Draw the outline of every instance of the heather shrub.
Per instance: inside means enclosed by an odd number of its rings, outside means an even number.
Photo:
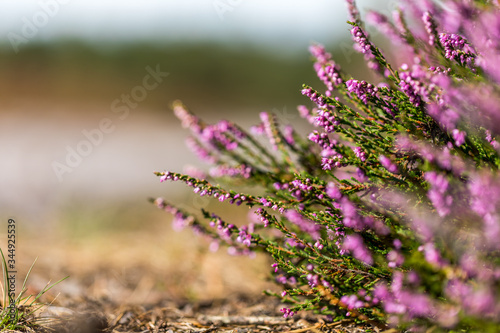
[[[367,14],[367,21],[380,30],[392,44],[390,53],[373,45],[353,0],[347,0],[350,30],[356,51],[363,53],[368,66],[376,75],[373,83],[348,77],[321,44],[310,46],[314,68],[325,87],[303,86],[302,93],[312,104],[298,106],[298,113],[314,128],[307,137],[300,136],[292,127],[279,124],[276,115],[266,112],[260,113],[260,122],[248,131],[229,121],[207,124],[190,112],[179,102],[174,103],[174,113],[192,133],[187,144],[200,158],[213,166],[207,174],[190,175],[171,172],[156,172],[161,181],[181,181],[194,188],[194,192],[222,202],[250,207],[255,217],[243,226],[206,211],[193,216],[160,198],[153,200],[157,206],[173,214],[175,228],[190,227],[211,240],[211,249],[225,244],[232,255],[251,255],[257,251],[266,252],[272,259],[270,273],[284,291],[277,296],[290,306],[282,309],[285,318],[305,309],[327,315],[332,319],[353,318],[383,328],[390,326],[415,330],[496,332],[500,330],[500,220],[499,144],[495,141],[500,131],[500,9],[497,1],[402,1],[392,18],[376,12]]]

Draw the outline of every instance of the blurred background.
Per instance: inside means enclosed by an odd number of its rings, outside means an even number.
[[[179,98],[196,114],[212,122],[226,118],[248,127],[258,122],[258,112],[274,110],[284,122],[301,124],[295,106],[310,103],[300,93],[302,83],[324,90],[315,75],[307,48],[313,42],[323,43],[343,68],[357,78],[367,77],[361,56],[352,51],[345,3],[339,0],[251,0],[161,0],[124,1],[72,0],[2,0],[0,4],[0,225],[0,247],[5,248],[8,218],[15,218],[18,231],[18,261],[25,266],[39,256],[34,275],[55,280],[67,275],[76,276],[62,283],[61,290],[75,294],[116,296],[120,286],[129,288],[128,300],[151,301],[149,291],[163,290],[173,297],[217,297],[239,289],[243,292],[258,292],[262,286],[255,279],[265,280],[266,264],[261,257],[249,262],[227,257],[225,253],[214,255],[206,253],[207,244],[186,231],[174,233],[169,224],[171,217],[147,202],[147,198],[160,196],[189,208],[212,208],[213,202],[201,201],[181,184],[160,184],[153,172],[166,170],[182,172],[186,164],[206,169],[183,144],[187,135],[171,112],[171,102]],[[357,1],[362,10],[388,7],[384,1]],[[238,210],[223,206],[233,219],[246,219],[246,208]]]

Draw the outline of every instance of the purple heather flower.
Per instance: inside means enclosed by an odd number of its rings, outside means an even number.
[[[272,203],[267,200],[268,199],[261,197],[263,198],[260,198],[259,202],[265,207],[271,207],[272,205]]]
[[[277,191],[286,189],[288,188],[288,184],[283,184],[279,182],[275,182],[273,185],[274,187]]]
[[[305,119],[311,124],[315,123],[314,122],[315,117],[313,115],[314,112],[311,112],[307,107],[303,105],[296,106],[300,116],[301,117]]]
[[[460,117],[458,113],[444,105],[432,104],[428,104],[427,110],[430,116],[431,116],[447,130],[452,131],[455,127]]]
[[[163,174],[160,178],[160,182],[163,182],[167,180],[171,179],[170,172],[165,172],[164,175]]]
[[[378,12],[374,11],[369,11],[366,15],[366,21],[375,27],[385,36],[392,42],[399,43],[405,42],[405,38],[395,27],[389,20],[386,16]]]
[[[360,230],[364,229],[368,226],[365,222],[369,221],[358,214],[356,206],[347,198],[343,197],[340,202],[340,209],[343,215],[343,219],[342,221],[343,225],[349,228]]]
[[[191,216],[186,216],[180,212],[179,212],[174,215],[174,218],[172,222],[172,226],[175,231],[179,231],[190,225],[194,220],[195,219]]]
[[[214,148],[218,148],[217,145],[222,145],[225,149],[229,151],[234,150],[238,147],[238,142],[234,140],[225,134],[229,128],[227,122],[223,122],[218,124],[206,126],[201,132],[200,139],[207,143],[211,144]]]
[[[358,168],[356,168],[356,176],[359,182],[364,183],[368,181],[369,179],[366,175],[362,169]]]
[[[436,41],[437,30],[436,24],[433,19],[430,12],[428,11],[427,11],[423,13],[422,19],[424,23],[425,27],[425,28],[429,37],[429,45],[434,46]]]
[[[452,155],[449,148],[445,147],[440,149],[435,148],[427,144],[419,143],[412,141],[406,137],[400,135],[397,139],[397,147],[404,151],[416,153],[426,161],[437,164],[442,169],[451,171],[456,176],[461,176],[465,168],[464,161],[456,156]]]
[[[246,138],[246,134],[243,132],[236,126],[232,123],[226,120],[222,120],[218,123],[219,129],[223,132],[228,132],[232,134],[236,139],[240,140]]]
[[[451,60],[455,60],[462,64],[466,64],[469,68],[474,69],[474,58],[476,57],[476,53],[474,49],[468,44],[465,38],[457,34],[452,34],[441,33],[439,36],[439,40],[445,51],[445,57]]]
[[[308,135],[308,139],[313,142],[318,144],[319,146],[325,150],[327,150],[333,148],[335,144],[335,142],[330,141],[330,140],[327,133],[319,133],[319,132],[315,130]]]
[[[500,19],[498,15],[498,10],[494,11],[485,11],[478,15],[478,20],[471,22],[468,27],[467,32],[468,32],[467,36],[477,50],[478,57],[476,59],[476,65],[480,66],[488,75],[493,81],[500,82],[500,69],[497,65],[500,59],[500,55],[498,51],[500,47],[499,39],[500,41]]]
[[[396,250],[397,248],[398,250],[401,249],[402,245],[402,243],[399,239],[395,239],[393,242],[393,244]]]
[[[367,157],[366,155],[367,155],[365,151],[360,147],[354,147],[353,150],[357,158],[359,158],[362,162],[366,161]]]
[[[287,308],[281,308],[283,309],[279,309],[281,310],[279,311],[283,313],[283,317],[286,318],[291,317],[295,315],[295,311],[294,313],[291,309]]]
[[[321,151],[322,160],[321,163],[323,170],[330,170],[344,166],[344,164],[340,161],[343,159],[343,155],[339,154],[336,150],[329,148],[327,148]]]
[[[381,300],[386,300],[391,298],[391,294],[389,290],[386,285],[387,284],[382,283],[378,283],[375,287],[373,293],[373,295],[377,298]]]
[[[433,305],[429,296],[425,294],[416,293],[408,291],[403,291],[400,296],[399,300],[408,310],[408,314],[410,318],[419,317],[426,317],[434,314],[435,310]]]
[[[399,84],[401,91],[405,93],[409,98],[410,102],[416,106],[420,106],[422,103],[422,99],[421,94],[427,97],[427,93],[425,88],[423,85],[413,72],[408,72],[408,67],[405,63],[401,67],[402,71],[399,72],[399,77],[400,79]],[[417,66],[413,69],[418,73],[419,66]]]
[[[298,189],[305,192],[309,192],[312,190],[313,186],[311,185],[311,181],[310,179],[306,179],[305,182],[304,182],[300,180],[296,179],[289,184],[290,191],[295,190],[293,189]]]
[[[373,265],[373,259],[371,254],[364,244],[362,237],[356,234],[348,235],[344,238],[343,246],[344,250],[348,251],[352,256],[361,261],[369,265]]]
[[[181,103],[175,103],[174,106],[173,110],[176,117],[180,120],[181,120],[181,124],[183,128],[189,128],[195,133],[199,133],[201,129],[199,122],[199,119],[188,111]]]
[[[450,102],[449,102],[454,108],[463,112],[474,120],[476,124],[490,130],[494,136],[500,134],[500,106],[498,94],[494,89],[492,85],[478,84],[474,87],[465,84],[461,86],[453,87],[449,93],[452,94],[452,98],[449,98]]]
[[[320,135],[318,131],[314,131],[312,132],[308,135],[308,139],[313,142],[318,143],[320,138]]]
[[[362,30],[359,26],[356,25],[350,30],[352,37],[355,42],[354,49],[359,52],[364,54],[365,60],[367,61],[368,67],[374,70],[379,71],[381,70],[381,66],[377,61],[375,55],[373,54],[371,49],[372,47],[371,43],[368,41],[366,32]]]
[[[186,140],[186,146],[198,156],[198,158],[212,164],[216,162],[216,159],[209,150],[202,146],[192,137],[188,137]]]
[[[218,241],[212,241],[209,246],[209,250],[212,252],[217,252],[219,248],[220,245]]]
[[[304,105],[300,105],[296,107],[299,113],[300,117],[305,118],[307,118],[311,113],[309,109]]]
[[[227,251],[228,255],[233,256],[237,256],[239,254],[237,248],[233,246],[229,246],[227,249]]]
[[[418,274],[414,271],[409,271],[406,276],[406,279],[408,283],[414,285],[414,286],[418,286],[421,282],[421,280]]]
[[[165,200],[162,198],[158,198],[156,199],[155,199],[154,203],[158,208],[163,209],[165,208],[166,204]]]
[[[237,242],[241,243],[246,246],[249,247],[251,246],[252,236],[252,235],[248,233],[242,228],[241,228],[237,238],[236,239]]]
[[[431,188],[428,192],[427,195],[430,200],[438,213],[439,216],[443,217],[447,215],[451,212],[451,208],[453,201],[452,195],[447,195],[446,193],[448,189],[449,183],[445,176],[441,174],[434,172],[427,172],[425,175],[425,180],[431,184]]]
[[[448,283],[445,289],[446,296],[453,300],[458,301],[464,300],[471,291],[471,286],[462,281],[461,281],[457,279],[451,279]]]
[[[438,267],[442,267],[446,264],[446,260],[442,259],[440,254],[433,243],[428,243],[419,247],[419,251],[423,251],[425,258],[427,262]]]
[[[486,130],[486,134],[485,139],[494,147],[492,148],[498,149],[500,146],[500,144],[492,137],[491,132],[492,131]]]
[[[326,102],[322,95],[319,93],[310,88],[306,88],[302,90],[302,94],[308,97],[309,97],[312,102],[316,103],[319,108],[323,108],[327,106]]]
[[[458,130],[459,129],[454,129],[452,132],[452,136],[455,141],[455,145],[458,146],[460,146],[465,143],[466,132]]]
[[[319,233],[321,226],[316,224],[315,222],[311,220],[306,218],[298,212],[294,210],[288,210],[284,212],[284,216],[292,223],[298,226],[302,231],[307,233],[311,235],[314,240],[318,240],[320,237],[320,233]]]
[[[468,184],[469,192],[471,195],[470,208],[477,214],[482,217],[484,234],[489,244],[499,248],[498,237],[500,237],[500,217],[497,208],[500,202],[500,184],[498,180],[486,175],[475,175]]]
[[[288,125],[283,128],[283,135],[285,140],[288,144],[292,146],[295,145],[295,140],[293,136],[294,132],[294,130],[292,126]]]
[[[365,81],[360,81],[352,79],[347,81],[346,80],[346,85],[347,89],[351,95],[354,94],[366,105],[372,98],[377,98],[376,94],[379,89],[370,84]]]
[[[376,285],[373,294],[375,298],[381,300],[383,303],[385,311],[390,314],[398,314],[396,315],[406,314],[408,321],[416,317],[422,317],[431,316],[435,314],[436,309],[429,296],[425,294],[418,293],[405,289],[403,283],[404,277],[403,273],[396,271],[393,275],[393,280],[389,290],[385,284],[380,283]]]
[[[499,313],[498,304],[495,298],[495,290],[488,290],[491,288],[482,288],[478,290],[470,292],[466,295],[466,301],[464,304],[466,311],[476,316],[480,316],[482,317],[486,316],[496,318],[498,318]]]
[[[273,116],[266,112],[261,112],[260,114],[260,118],[262,122],[264,127],[264,131],[268,137],[272,146],[274,150],[278,150],[276,138],[272,130],[272,121],[273,121],[272,117]]]
[[[334,88],[338,86],[342,83],[342,79],[339,72],[340,68],[331,59],[331,54],[325,51],[324,46],[317,44],[309,47],[310,52],[316,60],[314,67],[318,77],[326,86],[327,88],[326,96],[330,96]]]
[[[227,241],[231,240],[231,234],[232,234],[231,230],[232,230],[234,226],[230,224],[224,227],[221,223],[221,225],[218,225],[217,229],[218,233],[221,238],[222,239]]]
[[[393,268],[396,267],[400,267],[404,262],[404,257],[400,252],[395,250],[391,250],[387,255],[388,263],[389,261],[388,266]]]
[[[259,123],[261,124],[251,126],[250,129],[251,134],[255,135],[256,136],[261,135],[265,133],[264,125],[263,123]]]
[[[312,274],[308,274],[306,277],[306,278],[308,281],[309,286],[312,288],[316,287],[319,283],[319,279],[318,275]]]
[[[343,80],[340,73],[340,69],[332,60],[327,66],[321,67],[318,66],[317,73],[318,78],[324,83],[327,88],[325,95],[331,97],[334,89],[342,84]]]
[[[342,198],[342,194],[341,192],[335,184],[331,182],[329,182],[326,187],[325,190],[326,194],[332,199],[336,200],[340,200]]]
[[[351,21],[355,21],[355,22],[359,21],[360,17],[360,15],[355,2],[354,0],[346,0],[346,4],[348,9],[349,17]]]
[[[280,275],[276,277],[276,282],[280,284],[285,284],[287,283],[287,279],[286,276],[282,275]]]
[[[433,14],[437,21],[440,21],[442,17],[442,10],[437,6],[435,4],[432,0],[420,0],[416,1],[415,0],[411,1],[405,1],[405,8],[403,8],[405,11],[410,13],[417,19],[421,19],[425,12],[429,12]]]
[[[403,272],[399,271],[395,271],[397,272],[394,272],[391,287],[391,291],[392,291],[394,295],[399,296],[403,288],[404,276]]]
[[[340,301],[344,303],[347,307],[347,309],[351,310],[361,308],[364,306],[364,302],[360,300],[359,300],[357,295],[348,295],[350,296],[345,295],[341,297]]]
[[[223,176],[234,177],[241,176],[247,179],[250,178],[251,174],[253,170],[252,168],[243,164],[235,167],[233,167],[226,165],[224,165],[220,164],[222,165],[218,165],[215,167],[210,169],[209,172],[210,176],[215,177],[225,177]]]
[[[466,1],[462,1],[458,2],[449,1],[446,6],[446,11],[443,11],[440,19],[443,23],[443,27],[445,31],[464,31],[469,32],[474,24],[471,18],[479,16],[479,11],[477,7],[472,5]],[[498,2],[495,0],[491,2]]]
[[[302,249],[305,247],[302,243],[300,243],[294,239],[292,238],[286,238],[285,241],[286,246],[289,247],[295,248]]]
[[[205,179],[207,176],[205,172],[201,170],[196,167],[187,165],[187,166],[184,167],[183,172],[185,174],[190,176],[194,178],[201,179]]]
[[[322,127],[324,128],[326,133],[331,133],[335,132],[335,126],[337,126],[341,123],[338,120],[337,121],[333,112],[329,110],[323,110],[321,109],[317,111],[317,115],[314,119],[314,125],[318,127]]]
[[[319,63],[322,65],[326,65],[332,58],[331,54],[327,52],[326,51],[324,46],[320,44],[309,45],[309,51],[311,54],[317,61]]]
[[[460,266],[465,273],[466,273],[468,278],[474,278],[478,280],[486,283],[490,283],[492,281],[499,281],[499,275],[498,277],[499,270],[489,263],[479,258],[477,254],[473,253],[465,253],[460,260]]]
[[[400,10],[393,10],[392,12],[392,16],[394,24],[395,29],[396,28],[400,35],[405,36],[408,32],[403,20],[403,12]]]
[[[396,165],[392,163],[392,162],[389,158],[384,155],[380,155],[379,158],[379,160],[382,166],[387,170],[392,173],[397,173],[398,171],[398,169]]]

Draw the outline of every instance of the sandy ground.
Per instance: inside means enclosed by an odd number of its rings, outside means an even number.
[[[251,258],[243,257],[231,257],[221,248],[219,253],[212,253],[207,250],[208,245],[205,240],[193,235],[187,230],[179,233],[171,230],[170,226],[166,225],[146,230],[137,230],[111,234],[107,231],[96,235],[61,241],[50,236],[30,239],[30,247],[25,251],[20,251],[18,256],[23,258],[20,262],[25,270],[33,258],[38,257],[29,285],[35,289],[40,289],[49,279],[54,281],[69,275],[69,278],[56,287],[52,293],[70,297],[104,298],[117,302],[135,304],[154,304],[164,299],[177,300],[203,300],[226,297],[232,294],[257,294],[266,288],[275,288],[272,284],[266,283],[268,263],[264,257]]]

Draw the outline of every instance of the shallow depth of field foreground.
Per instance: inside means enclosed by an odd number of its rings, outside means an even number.
[[[311,72],[317,76],[296,89],[301,102],[291,110],[284,107],[236,117],[236,112],[206,112],[198,94],[187,94],[168,100],[177,123],[169,122],[165,129],[177,134],[164,142],[152,133],[171,115],[140,116],[132,110],[151,93],[154,97],[163,82],[177,80],[160,63],[144,67],[142,83],[111,103],[113,119],[103,118],[81,132],[85,139],[50,163],[56,177],[62,185],[107,137],[114,137],[117,143],[119,122],[135,116],[135,131],[140,120],[152,123],[142,134],[151,139],[147,148],[130,139],[126,157],[113,172],[116,199],[115,206],[94,204],[90,210],[76,200],[54,213],[53,232],[17,224],[15,215],[8,220],[8,250],[4,251],[4,296],[0,325],[6,329],[75,332],[319,332],[500,332],[500,179],[500,143],[500,13],[499,1],[447,0],[398,1],[372,11],[358,8],[354,0],[346,0],[346,28],[352,41],[340,43],[335,50],[314,41],[309,47]],[[158,163],[149,176],[156,182],[148,195],[134,188],[134,176],[125,171],[140,158]],[[27,259],[36,256],[43,243],[60,245],[43,252],[30,274],[30,282],[21,286],[9,271],[29,272]],[[200,161],[178,166],[184,148]],[[222,2],[213,2],[218,14],[238,9]],[[15,238],[23,234],[22,261],[17,259]],[[277,99],[283,87],[270,85],[261,91],[276,91]],[[70,278],[45,286],[47,277]],[[87,193],[90,201],[105,194],[97,191]],[[204,79],[216,78],[219,72],[210,70]],[[275,58],[260,55],[262,63]],[[110,181],[102,173],[96,181]],[[125,201],[123,193],[134,192]],[[369,71],[358,72],[361,65]]]

